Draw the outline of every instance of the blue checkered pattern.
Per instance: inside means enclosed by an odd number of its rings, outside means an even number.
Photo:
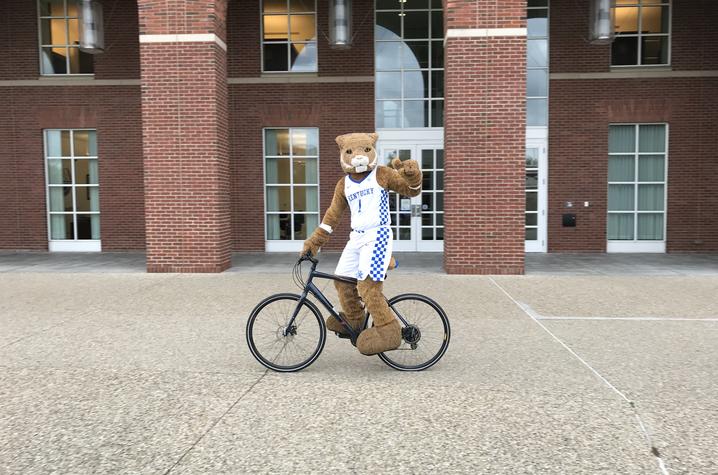
[[[380,204],[380,225],[384,226],[389,224],[389,194],[384,188],[381,191],[382,194]]]
[[[382,227],[377,230],[376,240],[374,246],[373,253],[371,258],[370,271],[369,273],[372,280],[377,281],[382,281],[385,276],[386,265],[385,264],[386,260],[390,258],[387,254],[387,246],[391,230],[387,227]]]

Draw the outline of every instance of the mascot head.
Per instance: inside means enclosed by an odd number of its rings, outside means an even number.
[[[351,133],[336,137],[336,141],[340,149],[340,163],[345,173],[362,173],[373,170],[377,164],[377,152],[375,146],[378,136],[376,133]]]

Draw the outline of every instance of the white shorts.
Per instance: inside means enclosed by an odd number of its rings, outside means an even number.
[[[365,231],[351,231],[349,242],[344,249],[334,274],[363,280],[369,277],[375,281],[384,281],[392,254],[392,243],[393,239],[392,232],[389,227],[382,226]]]

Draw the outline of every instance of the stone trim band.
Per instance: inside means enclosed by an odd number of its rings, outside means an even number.
[[[458,38],[491,37],[520,36],[527,36],[527,28],[449,28],[446,33],[446,39],[451,38]]]
[[[199,42],[213,42],[220,46],[225,51],[227,51],[227,46],[225,42],[215,34],[209,34],[143,34],[139,35],[139,43],[176,43]]]

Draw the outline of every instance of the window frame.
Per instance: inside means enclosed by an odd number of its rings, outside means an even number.
[[[527,110],[526,127],[543,127],[547,128],[549,124],[549,108],[550,86],[550,24],[551,20],[550,15],[550,0],[547,0],[546,6],[527,6],[527,22],[528,20],[528,12],[532,10],[545,10],[546,16],[547,31],[545,36],[537,36],[529,35],[527,30],[526,42],[527,46],[527,54],[528,56],[528,40],[546,40],[546,67],[533,66],[529,66],[527,56],[526,70],[526,88],[525,95],[527,103],[526,106]],[[531,71],[545,71],[546,75],[546,96],[530,96],[528,92],[528,72]],[[532,100],[546,100],[545,125],[532,125],[528,124],[528,103]]]
[[[74,132],[94,132],[97,144],[97,128],[48,128],[43,130],[43,160],[45,180],[46,213],[48,248],[50,252],[66,252],[70,251],[81,252],[101,252],[102,228],[100,221],[99,239],[79,239],[77,231],[77,215],[96,215],[101,217],[102,213],[100,205],[99,146],[96,155],[80,156],[75,155]],[[78,184],[75,176],[76,170],[75,160],[96,160],[98,167],[97,183],[91,184]],[[71,160],[71,183],[50,184],[49,164],[51,160]],[[53,239],[52,234],[52,215],[73,215],[73,239]],[[49,132],[63,132],[70,132],[70,156],[55,156],[50,154],[49,145]],[[51,188],[67,188],[71,188],[73,209],[69,211],[51,211]],[[78,188],[96,188],[98,192],[98,211],[78,211],[76,194]]]
[[[294,214],[309,215],[317,215],[317,227],[321,222],[321,200],[320,185],[321,181],[320,164],[320,127],[306,126],[262,127],[262,155],[263,159],[262,168],[263,175],[262,179],[264,207],[263,223],[265,247],[266,252],[289,252],[300,250],[304,239],[294,239]],[[317,165],[317,184],[302,184],[298,187],[315,187],[317,191],[317,212],[297,212],[294,208],[294,190],[297,185],[294,184],[293,163],[295,158],[315,158]],[[312,129],[316,131],[317,137],[317,155],[297,155],[293,154],[292,133],[296,129]],[[267,158],[284,158],[289,159],[290,167],[290,182],[286,184],[267,184]],[[289,214],[291,218],[292,239],[268,239],[268,218],[269,214],[274,215]],[[268,130],[287,130],[289,134],[290,154],[285,156],[267,155],[267,134]],[[269,186],[290,186],[290,211],[268,211],[268,190]],[[307,239],[313,230],[307,229]]]
[[[312,12],[303,12],[294,14],[294,16],[311,15],[314,17],[314,22],[315,28],[313,41],[305,42],[294,42],[301,44],[314,44],[316,49],[316,59],[315,68],[310,71],[291,71],[291,64],[291,31],[290,24],[292,14],[290,10],[290,0],[285,0],[287,5],[287,13],[270,13],[267,15],[286,15],[288,30],[287,28],[288,37],[286,41],[265,42],[264,35],[264,0],[259,0],[260,44],[260,70],[261,74],[316,74],[319,70],[319,40],[318,35],[319,31],[318,22],[318,0],[313,0],[314,8]],[[265,70],[264,59],[264,48],[265,44],[287,44],[287,49],[288,69],[281,71],[269,71]]]
[[[668,68],[672,67],[672,28],[673,0],[660,0],[660,3],[654,4],[647,4],[646,7],[668,7],[668,31],[665,33],[653,33],[645,34],[641,32],[642,17],[641,12],[644,7],[643,0],[633,0],[638,10],[638,30],[636,34],[621,35],[614,31],[614,40],[620,37],[637,38],[638,49],[637,50],[637,63],[628,65],[614,65],[613,61],[612,46],[609,52],[609,62],[610,68],[618,70],[636,68]],[[667,37],[667,59],[666,63],[656,64],[641,64],[642,42],[643,37]],[[613,9],[632,6],[630,5],[614,5]]]
[[[633,126],[635,131],[635,148],[632,153],[620,152],[608,152],[606,166],[606,226],[605,233],[607,245],[607,252],[637,252],[666,253],[668,214],[668,181],[669,159],[669,122],[618,122],[609,124],[608,131],[613,126]],[[659,214],[655,211],[639,211],[638,206],[638,189],[640,184],[663,184],[663,210],[660,212],[663,216],[662,240],[652,240],[638,239],[638,214]],[[664,126],[664,153],[639,152],[640,126],[659,125]],[[640,155],[664,155],[664,168],[663,181],[639,181],[639,159]],[[634,162],[634,179],[630,181],[609,181],[608,176],[608,157],[615,156],[625,156],[632,155]],[[624,210],[612,211],[608,209],[608,199],[609,187],[616,184],[633,185],[633,210],[629,212]],[[630,214],[634,215],[633,230],[633,239],[625,240],[609,239],[608,218],[609,214]]]
[[[38,33],[37,31],[38,42],[39,64],[38,62],[40,76],[45,77],[94,77],[94,58],[93,61],[93,72],[89,73],[70,73],[70,59],[69,54],[66,58],[66,73],[49,73],[44,71],[43,64],[43,49],[52,48],[52,45],[47,46],[43,44],[42,31],[42,21],[48,19],[62,19],[65,23],[66,44],[57,47],[64,47],[68,53],[70,48],[76,48],[78,51],[78,56],[81,52],[79,46],[69,45],[69,19],[77,19],[78,23],[78,31],[80,20],[80,10],[81,6],[78,0],[78,17],[68,17],[68,0],[63,0],[64,16],[62,17],[42,16],[41,0],[36,0],[37,16],[37,21]]]
[[[375,125],[378,130],[389,130],[420,131],[430,129],[443,130],[445,121],[446,103],[445,86],[441,97],[433,96],[433,72],[442,72],[444,85],[446,84],[446,59],[444,53],[442,68],[433,67],[433,52],[434,44],[440,44],[445,53],[445,39],[443,33],[441,37],[433,37],[431,12],[440,12],[444,15],[443,8],[432,6],[434,0],[427,0],[428,8],[415,8],[405,9],[405,2],[399,2],[399,8],[385,9],[377,9],[375,0],[373,5],[374,19],[373,28],[376,29],[378,13],[396,13],[404,18],[406,12],[426,12],[428,16],[427,38],[404,38],[404,20],[401,21],[401,28],[400,41],[394,40],[377,39],[375,34],[373,39],[374,55],[374,72],[375,84],[377,73],[384,73],[388,72],[399,73],[401,80],[399,98],[378,98],[376,86],[374,99],[375,117]],[[400,43],[406,45],[407,42],[427,42],[429,46],[428,55],[429,65],[425,68],[412,69],[403,67],[403,61],[401,58],[399,68],[377,70],[376,52],[378,43]],[[428,117],[428,126],[404,127],[404,105],[405,101],[421,101],[429,104]],[[428,97],[417,98],[405,96],[404,77],[404,72],[412,72],[427,73],[428,81],[427,85]],[[400,127],[378,127],[377,116],[379,110],[378,103],[383,102],[392,102],[393,100],[400,103]],[[433,125],[434,103],[442,102],[442,126]]]

